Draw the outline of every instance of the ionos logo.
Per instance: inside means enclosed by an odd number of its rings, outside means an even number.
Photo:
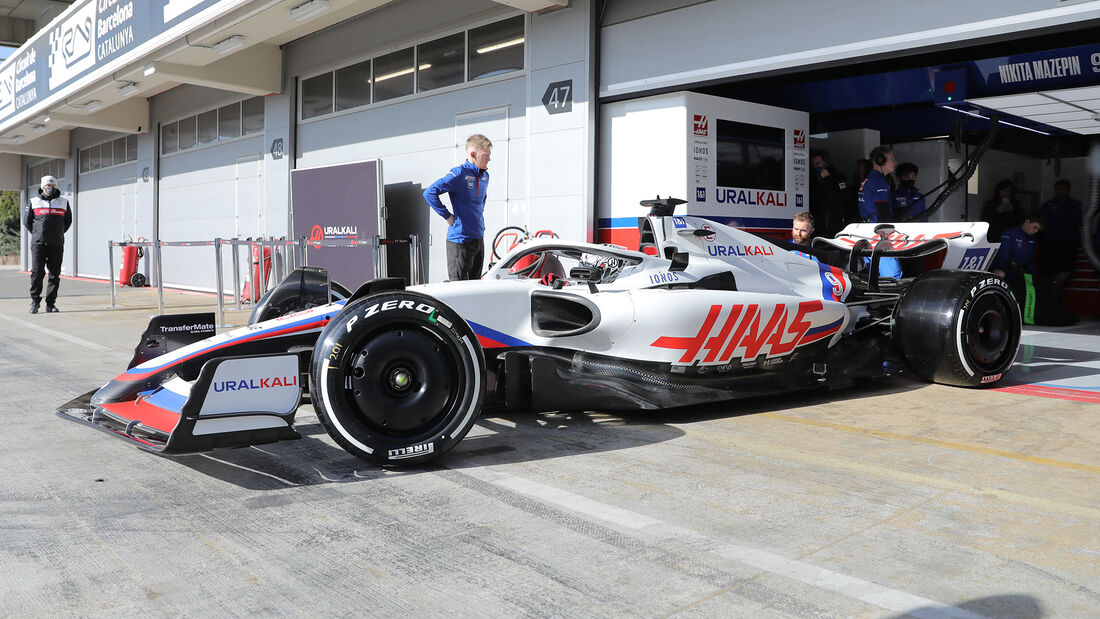
[[[707,136],[709,127],[708,122],[707,115],[693,114],[693,124],[694,134],[700,136]]]
[[[794,148],[804,149],[806,145],[806,133],[804,130],[796,129],[793,132],[793,144]]]

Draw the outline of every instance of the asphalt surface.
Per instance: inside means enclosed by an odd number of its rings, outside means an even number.
[[[177,458],[160,457],[53,415],[54,408],[121,373],[156,303],[155,291],[123,289],[113,310],[104,283],[63,280],[59,314],[27,314],[26,273],[0,270],[0,456],[0,616],[475,616],[972,617],[1100,617],[1100,405],[1084,396],[1100,392],[1100,324],[1028,333],[1014,381],[1043,383],[1007,391],[954,389],[900,377],[837,392],[814,392],[648,414],[488,414],[454,451],[423,468],[382,469],[350,457],[326,435],[308,406],[297,414],[302,440]],[[168,292],[164,300],[170,313],[214,309],[212,297]],[[1072,380],[1080,401],[1051,386],[1052,398],[1031,393],[1055,379]]]

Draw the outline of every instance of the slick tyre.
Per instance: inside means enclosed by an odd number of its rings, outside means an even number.
[[[425,462],[450,450],[470,431],[482,407],[486,387],[485,364],[480,344],[467,323],[445,304],[425,295],[405,291],[378,294],[357,300],[345,307],[329,324],[318,340],[311,365],[311,398],[321,424],[342,448],[363,459],[381,464],[408,465]]]
[[[1019,347],[1022,325],[1020,309],[1004,280],[988,272],[937,270],[919,276],[902,295],[894,308],[892,336],[907,364],[916,374],[929,381],[956,386],[977,386],[991,384],[1000,380],[1013,364]]]

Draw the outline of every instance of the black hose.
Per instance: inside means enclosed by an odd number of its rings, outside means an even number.
[[[1096,227],[1100,218],[1100,142],[1093,142],[1088,159],[1091,179],[1091,185],[1089,205],[1083,216],[1081,235],[1082,244],[1086,255],[1095,270],[1100,271],[1100,257],[1098,257],[1095,242]]]
[[[908,223],[929,218],[941,208],[949,196],[965,184],[976,171],[978,163],[995,140],[999,126],[999,116],[992,116],[990,120],[990,127],[985,137],[967,160],[963,175],[959,177],[957,172],[949,174],[949,184],[936,198],[928,209],[915,215],[901,219],[898,223]]]

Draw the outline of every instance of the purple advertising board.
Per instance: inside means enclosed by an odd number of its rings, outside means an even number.
[[[377,236],[384,236],[382,168],[380,159],[359,162],[292,170],[291,177],[293,238],[306,237],[307,243],[308,265],[328,268],[330,278],[352,290],[375,276],[375,259],[373,246],[369,243]],[[337,241],[355,240],[368,242],[368,245],[327,247],[316,242],[321,241]]]

